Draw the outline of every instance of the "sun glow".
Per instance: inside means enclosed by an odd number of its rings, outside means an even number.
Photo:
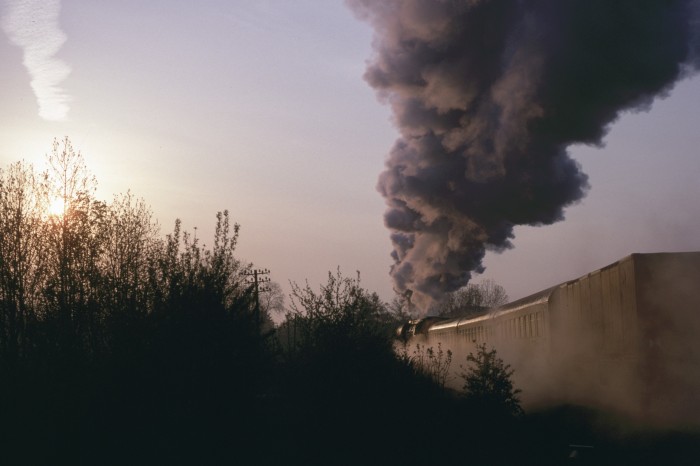
[[[56,197],[58,198],[53,199],[49,205],[49,215],[59,217],[64,215],[64,210],[65,206],[64,199],[60,197]]]

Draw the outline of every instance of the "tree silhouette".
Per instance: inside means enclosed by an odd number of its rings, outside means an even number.
[[[463,388],[468,400],[481,409],[492,413],[509,416],[522,414],[518,395],[521,391],[515,388],[512,382],[512,376],[514,372],[508,364],[498,357],[495,349],[487,350],[486,344],[482,343],[476,347],[476,353],[470,353],[466,359],[469,364],[466,368],[461,366],[464,371],[462,375],[465,383]]]
[[[423,347],[412,357],[397,355],[392,339],[398,319],[404,319],[408,295],[388,306],[361,285],[360,278],[343,277],[339,270],[317,289],[293,284],[286,320],[274,330],[260,327],[246,274],[252,266],[235,257],[240,229],[225,210],[217,213],[212,248],[184,229],[179,219],[170,233],[162,237],[148,205],[128,192],[106,203],[95,199],[94,182],[81,157],[67,139],[53,143],[51,172],[37,173],[31,165],[17,163],[0,170],[0,451],[6,464],[384,464],[448,464],[464,460],[465,450],[475,464],[528,464],[520,453],[537,444],[546,451],[549,440],[522,430],[518,393],[511,382],[512,369],[483,345],[467,358],[464,397],[444,389],[450,353]],[[279,289],[261,306],[268,310],[284,306]],[[64,211],[50,211],[51,198],[60,195]],[[557,464],[556,457],[539,456],[537,464]]]
[[[65,354],[79,352],[83,346],[90,351],[96,351],[100,343],[100,326],[102,319],[99,297],[101,274],[99,267],[103,244],[103,225],[106,213],[106,205],[94,198],[96,180],[87,170],[82,154],[75,151],[69,139],[65,137],[62,141],[54,140],[52,151],[48,158],[50,169],[48,173],[49,198],[61,200],[62,212],[48,215],[46,240],[48,265],[45,284],[46,316],[57,329],[58,341],[53,343]]]
[[[21,162],[13,163],[7,170],[0,170],[0,355],[5,362],[15,364],[20,356],[38,317],[39,305],[39,291],[42,285],[43,272],[46,266],[46,253],[43,235],[44,216],[48,199],[45,176],[36,175],[32,166]]]
[[[471,283],[464,287],[454,292],[448,294],[445,300],[437,305],[436,314],[445,317],[459,317],[482,312],[487,309],[500,306],[507,303],[508,296],[504,288],[491,279],[487,279],[480,283]]]

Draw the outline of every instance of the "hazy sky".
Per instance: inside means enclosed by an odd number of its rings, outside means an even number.
[[[270,271],[272,279],[283,284],[308,280],[315,287],[337,266],[348,276],[360,270],[364,286],[390,300],[393,291],[389,275],[391,245],[383,221],[384,201],[374,187],[397,134],[388,107],[379,102],[363,77],[367,59],[372,57],[372,29],[356,19],[341,0],[252,0],[191,2],[179,0],[67,1],[2,1],[0,116],[0,165],[22,159],[40,164],[54,137],[69,136],[99,181],[98,196],[105,200],[129,189],[149,203],[166,234],[179,216],[185,228],[198,227],[198,236],[208,242],[218,210],[227,209],[242,226],[238,256]],[[690,79],[680,82],[667,98],[655,101],[648,113],[627,114],[613,125],[603,147],[575,147],[572,152],[590,178],[591,189],[584,201],[567,209],[565,221],[544,228],[516,227],[513,250],[486,256],[484,278],[494,278],[515,299],[596,269],[634,252],[700,250],[700,131],[700,79]]]

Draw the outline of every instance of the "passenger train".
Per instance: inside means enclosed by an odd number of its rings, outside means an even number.
[[[439,345],[453,352],[452,384],[460,388],[460,365],[466,364],[466,355],[482,343],[497,350],[499,356],[514,368],[514,384],[522,390],[522,399],[525,409],[566,403],[609,408],[650,420],[700,425],[700,252],[632,254],[614,263],[580,277],[475,316],[451,319],[428,317],[407,323],[399,330],[407,345],[418,343],[427,347]]]

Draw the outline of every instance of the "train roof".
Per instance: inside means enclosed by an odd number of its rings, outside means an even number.
[[[489,320],[493,318],[535,305],[548,302],[554,292],[561,287],[598,273],[627,261],[687,260],[696,261],[700,264],[700,251],[691,251],[689,252],[668,252],[646,253],[632,253],[614,262],[576,278],[566,281],[499,307],[488,309],[479,314],[466,317],[444,319],[436,317],[432,317],[427,321],[423,323],[423,330],[438,331]]]
[[[597,274],[626,262],[631,261],[638,263],[657,263],[666,261],[667,263],[690,262],[695,262],[700,264],[700,251],[685,251],[683,252],[664,252],[642,253],[633,253],[623,257],[617,261],[613,262],[587,273],[567,281],[561,283],[551,288],[553,289],[564,286],[575,282],[587,277]]]
[[[557,285],[528,296],[524,297],[512,302],[496,308],[491,309],[488,313],[494,317],[503,314],[512,312],[538,304],[548,302],[552,294],[560,285]]]
[[[478,315],[466,317],[447,319],[434,322],[430,326],[430,331],[439,331],[445,329],[453,328],[468,324],[473,324],[482,321],[487,321],[493,318],[541,303],[545,303],[550,299],[551,295],[558,286],[555,286],[526,297],[517,300],[499,307],[489,309]]]

